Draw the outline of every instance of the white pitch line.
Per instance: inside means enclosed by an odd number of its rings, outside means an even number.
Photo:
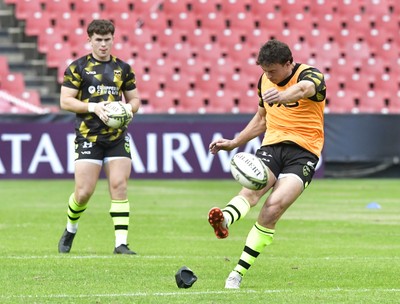
[[[39,295],[15,295],[7,296],[1,295],[0,299],[45,299],[68,298],[68,299],[75,298],[105,298],[128,297],[150,297],[159,296],[163,297],[176,296],[190,296],[201,295],[224,294],[230,294],[234,293],[245,294],[253,293],[254,294],[280,293],[295,292],[289,289],[271,290],[266,290],[260,291],[241,289],[243,290],[233,290],[211,291],[202,291],[168,292],[156,292],[152,293],[140,292],[129,293],[111,294],[90,294],[78,295],[58,294],[38,296]],[[394,293],[400,292],[400,289],[354,289],[336,288],[331,289],[312,289],[308,292],[328,293],[343,292],[356,293],[385,292],[396,292]]]
[[[0,256],[0,260],[3,259],[23,260],[36,259],[98,259],[110,259],[121,258],[120,255],[78,255],[59,254],[55,255],[31,256]],[[271,257],[271,256],[267,259],[276,260],[285,260],[289,259],[294,261],[299,260],[361,260],[400,260],[400,256],[382,257],[376,257],[372,256],[368,257],[359,257],[355,256],[341,257],[334,256],[336,257]],[[148,255],[150,256],[142,255],[136,255],[134,256],[130,256],[127,258],[140,259],[185,259],[189,256],[160,256]],[[227,256],[190,256],[191,259],[225,259]]]
[[[244,294],[253,293],[262,293],[252,290],[225,290],[221,291],[206,291],[200,292],[202,291],[194,292],[190,291],[184,292],[156,292],[152,293],[140,292],[131,293],[111,294],[96,294],[76,295],[58,294],[38,296],[39,295],[22,295],[0,296],[0,299],[8,299],[17,298],[21,299],[30,298],[83,298],[102,297],[105,298],[110,297],[108,298],[121,297],[141,297],[162,296],[166,297],[171,296],[182,296],[205,295],[219,294],[240,293]],[[274,291],[269,292],[283,292],[279,290]]]

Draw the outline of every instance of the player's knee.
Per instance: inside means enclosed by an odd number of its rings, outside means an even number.
[[[118,180],[120,179],[116,180],[110,181],[110,192],[115,195],[120,196],[122,195],[123,197],[126,193],[127,189],[127,182],[124,180]]]
[[[85,205],[89,200],[93,193],[90,189],[82,188],[75,190],[75,199],[77,204],[80,205]]]
[[[248,189],[243,187],[239,193],[239,195],[240,195],[246,198],[250,205],[252,207],[256,206],[260,199],[265,193],[265,191],[259,190],[257,191]]]

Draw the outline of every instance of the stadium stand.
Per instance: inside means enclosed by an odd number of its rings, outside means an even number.
[[[253,112],[257,103],[256,88],[260,70],[254,63],[260,45],[271,38],[283,39],[294,50],[295,60],[314,65],[327,74],[328,94],[327,113],[399,113],[400,61],[400,2],[391,0],[305,0],[241,0],[108,0],[3,0],[6,5],[14,9],[15,18],[27,37],[36,37],[38,52],[46,57],[47,67],[57,69],[55,81],[59,84],[62,80],[63,70],[69,61],[90,51],[86,42],[85,28],[90,18],[107,18],[113,20],[117,27],[115,42],[115,54],[131,63],[138,76],[138,86],[145,104],[143,112],[194,113],[226,112],[243,113]],[[159,99],[173,99],[162,103]]]

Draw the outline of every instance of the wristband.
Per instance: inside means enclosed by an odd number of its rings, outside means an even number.
[[[90,113],[94,113],[95,111],[95,109],[96,103],[93,102],[89,102],[88,105],[88,112]]]

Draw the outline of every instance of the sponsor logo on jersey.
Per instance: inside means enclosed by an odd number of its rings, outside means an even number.
[[[121,70],[114,70],[114,77],[119,80],[121,80],[122,76]]]

